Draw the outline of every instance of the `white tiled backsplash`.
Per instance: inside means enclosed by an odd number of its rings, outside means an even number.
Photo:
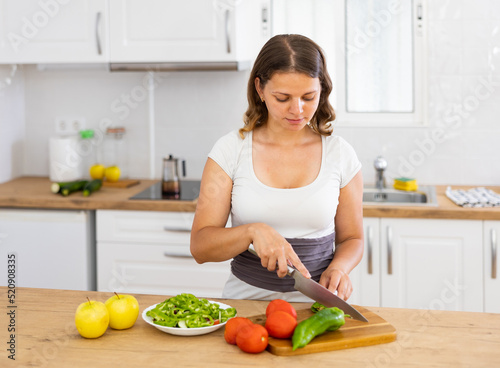
[[[363,165],[363,172],[366,184],[374,181],[373,161],[378,154],[384,155],[389,163],[388,176],[413,176],[422,184],[500,185],[500,0],[430,0],[428,4],[428,34],[429,126],[422,128],[385,128],[338,127],[336,133],[346,138],[354,147]],[[107,119],[126,127],[129,140],[129,167],[132,177],[149,178],[148,127],[147,102],[139,92],[145,81],[145,73],[111,73],[104,71],[39,71],[33,66],[26,66],[16,74],[14,83],[0,90],[0,158],[0,182],[19,175],[48,175],[48,140],[54,133],[54,120],[56,116],[81,116],[86,118],[87,128],[97,128],[100,121]],[[155,177],[160,178],[161,157],[171,153],[187,160],[188,177],[199,178],[208,153],[217,138],[242,125],[242,116],[246,108],[246,88],[248,71],[242,72],[199,72],[163,73],[157,76],[155,94]],[[18,158],[24,134],[24,159]],[[8,67],[0,65],[0,77],[8,72]]]

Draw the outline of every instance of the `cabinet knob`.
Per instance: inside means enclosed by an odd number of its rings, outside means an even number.
[[[367,226],[367,270],[368,274],[373,274],[373,257],[372,253],[373,241],[373,230],[371,226]]]
[[[193,258],[191,254],[181,253],[164,252],[164,256],[166,257],[181,258],[186,258],[191,259]]]
[[[495,229],[491,229],[491,277],[492,279],[496,279],[497,275],[497,238]]]
[[[230,17],[230,12],[228,8],[225,12],[225,26],[226,44],[226,48],[227,54],[230,54],[231,53],[231,49],[230,30],[230,21],[229,23]]]
[[[190,233],[191,231],[191,229],[190,228],[186,228],[173,226],[164,226],[164,230],[166,231],[177,232],[186,232]]]
[[[101,29],[100,25],[101,21],[101,12],[98,12],[96,15],[96,28],[95,26],[96,41],[97,51],[98,55],[102,55],[101,38],[100,29]]]
[[[390,275],[392,275],[392,229],[389,225],[387,228],[387,273]]]

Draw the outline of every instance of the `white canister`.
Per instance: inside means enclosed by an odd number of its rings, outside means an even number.
[[[50,160],[49,164],[50,180],[56,182],[65,182],[83,179],[83,173],[82,156],[79,147],[79,138],[76,136],[69,136],[53,137],[50,139],[49,150],[49,156]]]

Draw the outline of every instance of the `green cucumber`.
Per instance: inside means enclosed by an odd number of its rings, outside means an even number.
[[[55,194],[61,193],[60,192],[61,188],[64,184],[68,184],[67,183],[63,183],[53,182],[51,185],[51,192]]]
[[[55,194],[57,194],[61,193],[62,186],[63,187],[67,185],[70,185],[81,181],[79,179],[78,181],[62,182],[53,182],[51,185],[51,192]]]
[[[76,181],[64,184],[60,189],[60,193],[64,196],[67,196],[72,193],[77,191],[82,190],[87,183],[89,181],[83,180],[79,181]]]
[[[101,188],[102,184],[102,180],[100,179],[95,179],[91,181],[90,181],[84,186],[83,191],[83,196],[87,197],[88,196],[92,193],[99,190]]]

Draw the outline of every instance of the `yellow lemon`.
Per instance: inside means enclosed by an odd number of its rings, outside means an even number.
[[[105,169],[105,174],[106,180],[108,180],[110,182],[116,182],[119,180],[121,172],[118,166],[111,166]]]
[[[103,179],[105,171],[105,167],[104,166],[100,164],[95,164],[97,165],[94,165],[90,168],[89,173],[92,179]]]

